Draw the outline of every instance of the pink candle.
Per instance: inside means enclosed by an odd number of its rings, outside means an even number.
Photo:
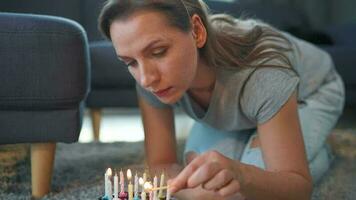
[[[150,189],[149,196],[149,200],[154,200],[153,197],[154,199],[153,194],[153,193]]]

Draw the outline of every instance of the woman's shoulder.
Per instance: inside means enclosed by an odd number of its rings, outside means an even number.
[[[251,119],[253,119],[260,123],[265,121],[270,118],[273,114],[277,112],[286,101],[292,93],[292,92],[296,90],[299,82],[299,78],[296,73],[292,70],[287,68],[278,67],[263,67],[259,68],[256,68],[254,72],[250,74],[249,78],[246,81],[241,94],[241,98],[240,102],[242,109],[246,115]]]
[[[226,69],[222,69],[218,71],[218,76],[221,80],[222,79],[231,84],[235,81],[247,83],[248,82],[257,82],[265,80],[271,80],[278,79],[278,77],[289,78],[298,77],[298,74],[291,68],[285,67],[281,67],[275,66],[277,67],[247,67],[234,69],[232,68]]]

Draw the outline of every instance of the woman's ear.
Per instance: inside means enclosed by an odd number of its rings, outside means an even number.
[[[205,44],[207,39],[207,32],[205,26],[202,21],[199,15],[195,14],[191,17],[192,27],[192,35],[195,41],[196,41],[196,45],[198,48],[202,48]]]

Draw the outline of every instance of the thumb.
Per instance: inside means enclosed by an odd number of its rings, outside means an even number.
[[[196,158],[199,154],[193,151],[190,151],[186,153],[185,160],[186,165],[187,165]]]

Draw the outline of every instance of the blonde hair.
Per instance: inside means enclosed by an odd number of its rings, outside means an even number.
[[[110,40],[110,25],[115,20],[123,20],[139,10],[148,10],[157,11],[167,16],[168,23],[182,31],[187,32],[192,29],[190,21],[192,15],[196,14],[200,17],[207,31],[207,37],[206,44],[199,50],[202,58],[206,61],[208,65],[214,67],[233,68],[256,67],[291,67],[291,63],[285,53],[291,49],[291,44],[283,35],[272,27],[260,21],[250,19],[246,20],[237,19],[227,14],[211,14],[207,5],[201,0],[108,0],[101,12],[99,19],[99,28],[104,35]],[[275,59],[279,61],[278,64],[269,62]]]

